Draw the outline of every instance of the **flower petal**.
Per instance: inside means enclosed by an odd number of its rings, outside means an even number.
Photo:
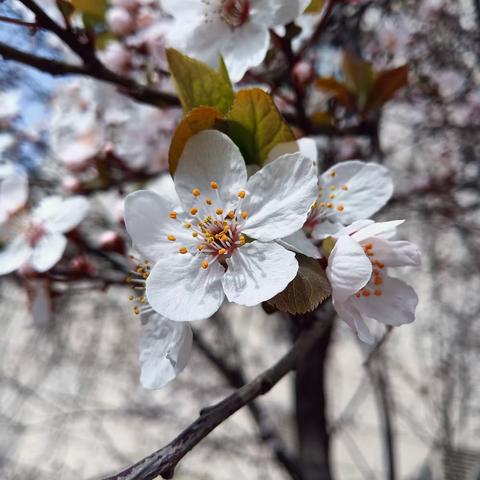
[[[188,323],[175,322],[167,319],[157,314],[153,314],[144,328],[140,341],[140,357],[141,373],[140,380],[144,388],[151,389],[160,389],[179,375],[188,363],[191,353],[193,341],[192,329]]]
[[[298,264],[294,253],[275,243],[264,243],[255,241],[241,247],[234,252],[231,258],[227,259],[228,268],[222,280],[224,290],[229,301],[248,306],[253,306],[271,298],[286,288],[296,275],[298,270]]]
[[[251,15],[252,21],[253,21],[268,28],[287,24],[291,22],[301,15],[308,5],[310,0],[290,0],[286,1],[270,0],[250,0]]]
[[[162,256],[169,255],[179,248],[179,242],[188,247],[192,242],[192,238],[181,222],[181,215],[175,219],[170,218],[170,213],[177,207],[168,197],[146,190],[130,193],[125,200],[125,210],[124,215],[126,228],[132,240],[134,247],[146,258],[155,262]],[[173,242],[168,240],[168,235],[173,235],[177,241]]]
[[[0,223],[4,221],[12,214],[24,206],[28,197],[28,177],[22,172],[17,171],[0,182]]]
[[[11,273],[16,270],[29,260],[32,250],[26,240],[21,236],[19,236],[10,243],[6,245],[4,249],[0,251],[0,275]]]
[[[311,234],[314,239],[318,240],[322,240],[330,236],[337,236],[344,226],[340,223],[334,223],[327,219],[325,219],[315,224]]]
[[[245,163],[237,146],[227,136],[220,132],[212,130],[206,130],[195,135],[188,141],[181,156],[174,178],[175,187],[186,211],[195,206],[202,213],[209,214],[217,208],[228,210],[238,202],[237,194],[247,186],[247,176]],[[198,188],[202,194],[196,198],[192,193],[193,188]],[[208,197],[213,201],[212,206],[207,208],[204,200]],[[218,183],[218,190],[211,189],[211,181]]]
[[[253,238],[263,241],[269,241],[287,236],[299,230],[305,223],[311,206],[315,200],[318,194],[315,167],[314,162],[297,153],[285,155],[266,165],[248,180],[247,189],[247,196],[242,203],[242,210],[247,212],[248,216],[242,231]]]
[[[382,295],[380,296],[371,295],[367,297],[362,296],[351,300],[356,306],[363,317],[374,319],[379,322],[388,325],[398,326],[404,324],[413,322],[415,319],[415,312],[418,301],[418,297],[413,288],[401,280],[392,277],[384,276],[381,289]]]
[[[75,228],[85,217],[89,208],[89,202],[85,197],[79,196],[75,196],[65,199],[65,200],[58,196],[52,196],[43,199],[33,214],[35,221],[40,222],[48,231],[56,233],[65,233]]]
[[[349,236],[342,236],[337,241],[328,259],[328,266],[326,272],[332,288],[332,296],[338,302],[343,302],[367,284],[372,274],[372,265],[361,246]]]
[[[67,241],[66,237],[60,233],[46,232],[39,240],[34,247],[30,262],[33,268],[38,272],[44,272],[49,270],[58,263],[61,258],[62,257],[66,247]]]
[[[352,330],[356,332],[359,339],[365,343],[372,345],[375,343],[375,337],[371,333],[367,325],[362,318],[361,315],[355,307],[355,299],[350,298],[345,302],[336,302],[333,299],[333,304],[336,311],[340,318],[348,324]]]
[[[174,321],[191,321],[204,319],[209,317],[219,309],[223,301],[224,296],[221,279],[225,269],[217,262],[209,265],[207,269],[202,268],[202,261],[205,257],[197,255],[173,253],[159,259],[152,270],[146,282],[146,296],[153,309],[162,315]]]
[[[381,237],[387,239],[394,237],[396,234],[396,229],[399,225],[403,224],[405,220],[395,220],[397,221],[381,222],[372,222],[368,225],[364,227],[360,227],[360,221],[357,223],[360,228],[350,234],[354,239],[358,242],[362,242],[372,237]]]
[[[371,258],[379,261],[388,267],[412,266],[416,266],[420,265],[420,249],[414,244],[407,241],[393,241],[384,239],[379,237],[373,237],[364,241],[372,243],[373,247],[371,251],[375,255]]]
[[[306,235],[303,230],[298,230],[298,231],[288,236],[278,240],[276,242],[289,250],[305,255],[312,258],[320,258],[321,256],[319,250],[315,245]]]
[[[390,198],[393,192],[393,182],[387,169],[381,165],[353,160],[340,163],[332,167],[319,177],[319,186],[324,188],[325,193],[336,195],[331,201],[335,206],[342,205],[343,211],[337,214],[338,219],[345,225],[359,219],[370,217],[384,206]]]
[[[304,137],[295,141],[279,143],[269,152],[267,161],[269,162],[274,160],[283,155],[291,153],[295,153],[300,152],[304,156],[317,163],[318,157],[318,153],[316,141],[308,137]]]

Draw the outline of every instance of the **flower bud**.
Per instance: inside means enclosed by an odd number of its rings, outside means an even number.
[[[126,36],[133,32],[135,27],[135,23],[133,18],[129,11],[123,8],[119,7],[114,7],[107,11],[106,18],[108,23],[112,31],[113,32],[121,36]]]
[[[113,231],[106,231],[101,234],[100,240],[100,248],[105,251],[109,251],[114,252],[121,254],[125,254],[125,246],[122,238],[117,232]]]
[[[301,61],[297,62],[293,68],[293,78],[296,83],[301,86],[305,86],[313,81],[315,74],[314,70],[308,62]]]

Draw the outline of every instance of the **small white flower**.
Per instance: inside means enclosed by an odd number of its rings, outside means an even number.
[[[59,197],[53,196],[43,199],[38,207],[30,214],[22,213],[11,218],[0,227],[0,242],[7,244],[0,252],[0,275],[10,273],[16,270],[26,263],[30,263],[35,271],[44,272],[53,267],[61,258],[66,247],[67,239],[63,234],[73,229],[82,221],[88,210],[88,202],[86,198],[78,196],[63,200]]]
[[[319,194],[305,227],[310,230],[312,238],[321,240],[339,231],[342,227],[358,220],[368,218],[377,212],[388,202],[393,192],[393,183],[387,168],[377,164],[353,160],[338,163],[319,176]]]
[[[248,179],[244,161],[237,146],[225,135],[217,131],[204,131],[191,138],[185,147],[174,178],[175,188],[179,198],[172,202],[171,196],[145,191],[134,192],[125,199],[125,220],[127,229],[137,250],[155,264],[147,281],[146,295],[150,304],[159,314],[176,321],[189,321],[208,318],[221,306],[225,295],[229,301],[249,306],[255,305],[272,297],[284,289],[297,273],[298,265],[294,254],[278,244],[274,240],[294,233],[305,223],[309,208],[317,194],[314,162],[299,154],[285,155],[264,167]]]
[[[176,322],[169,320],[154,312],[148,315],[146,321],[140,341],[140,358],[141,372],[140,381],[144,388],[151,389],[160,389],[179,375],[186,366],[190,358],[193,342],[193,334],[190,325],[186,322]]]
[[[302,13],[309,4],[309,0],[181,0],[162,0],[161,4],[165,11],[174,17],[175,21],[168,34],[169,44],[185,53],[209,64],[213,67],[217,66],[219,53],[223,56],[232,81],[239,81],[248,69],[258,65],[264,60],[270,44],[270,36],[269,29],[291,22]]]
[[[8,220],[10,216],[25,206],[28,196],[28,178],[24,169],[9,163],[4,164],[0,165],[0,225]]]
[[[387,325],[396,326],[413,322],[415,318],[415,311],[418,301],[417,293],[403,281],[388,275],[386,267],[417,266],[420,262],[420,252],[416,245],[406,241],[392,240],[396,233],[396,227],[404,221],[396,221],[376,223],[370,220],[360,220],[343,229],[335,235],[336,242],[328,259],[327,275],[332,287],[333,304],[338,314],[358,335],[361,340],[372,344],[374,340],[368,325],[373,320]]]

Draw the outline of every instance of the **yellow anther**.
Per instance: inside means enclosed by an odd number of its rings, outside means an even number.
[[[218,215],[222,215],[223,213],[223,209],[219,208],[216,210],[216,214]]]
[[[197,246],[197,248],[200,252],[201,251],[204,249],[204,245],[202,244],[201,244]]]
[[[208,197],[205,201],[207,205],[212,205],[212,200],[209,198]]]
[[[242,199],[245,198],[246,194],[246,192],[242,190],[238,192],[238,197]]]
[[[171,211],[169,214],[170,218],[172,219],[176,219],[177,217],[177,213],[175,211]]]
[[[208,265],[208,261],[207,260],[203,260],[202,263],[202,267],[203,269],[207,269],[209,264]]]
[[[329,188],[329,190],[333,191],[336,190],[336,186],[334,185],[330,185]]]
[[[336,175],[336,171],[333,171],[329,174],[333,177],[337,176]]]
[[[345,205],[341,204],[337,206],[337,210],[341,212],[343,212],[345,207],[343,206]]]
[[[235,217],[235,212],[232,210],[228,212],[227,217],[227,218],[232,219]]]
[[[176,242],[176,237],[172,235],[168,235],[167,239],[170,241],[174,242],[175,240]]]
[[[358,291],[355,295],[356,298],[360,298],[361,297],[361,293],[359,292]]]
[[[198,233],[194,231],[193,233],[192,231],[192,237],[196,238],[198,235]]]
[[[222,248],[223,249],[219,249],[218,252],[219,255],[224,255],[227,251],[226,249]]]
[[[343,185],[341,188],[342,190],[347,191],[348,191],[348,186],[347,185]]]
[[[380,289],[376,289],[374,292],[374,295],[377,296],[382,296],[382,291]]]
[[[139,315],[140,313],[140,308],[138,306],[134,306],[133,308],[133,312],[135,315]]]
[[[332,193],[329,195],[329,199],[333,199],[337,196],[333,193]]]
[[[248,215],[246,211],[243,211],[241,214],[243,220],[247,220],[246,219]]]
[[[242,235],[240,235],[239,240],[240,241],[240,245],[244,245],[246,242],[246,238]]]
[[[333,208],[333,204],[331,202],[327,202],[326,206],[328,207],[326,208]]]
[[[321,202],[320,205],[321,208],[325,208],[326,205],[325,202]]]
[[[381,285],[383,284],[383,280],[381,276],[376,276],[374,280],[374,284],[377,286]]]
[[[129,301],[133,301],[135,297],[132,295],[131,294],[128,298]]]
[[[192,194],[196,197],[200,196],[201,193],[199,189],[198,188],[194,188],[192,191]]]
[[[188,223],[188,222],[184,224],[184,227],[188,229],[190,229],[192,225],[190,224],[192,223]]]
[[[369,297],[371,293],[369,289],[365,289],[362,293],[363,296],[365,297]]]
[[[369,250],[373,248],[373,244],[372,243],[368,243],[363,246],[363,247],[365,251],[368,250]]]
[[[198,213],[198,209],[194,207],[190,210],[191,215],[196,215]]]
[[[211,181],[210,185],[212,189],[218,189],[218,185],[217,182],[213,181]]]
[[[189,250],[185,247],[181,247],[179,250],[179,253],[182,254],[186,254],[188,251]]]
[[[229,238],[227,235],[223,234],[220,238],[220,239],[222,242],[226,242],[230,239]]]

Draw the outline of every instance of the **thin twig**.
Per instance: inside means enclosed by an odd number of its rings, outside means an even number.
[[[174,439],[169,444],[121,472],[103,479],[106,480],[152,480],[158,476],[168,479],[173,477],[175,468],[182,458],[211,432],[232,415],[259,396],[265,394],[281,379],[288,373],[296,368],[297,364],[309,350],[323,332],[324,328],[323,324],[318,324],[315,328],[305,331],[300,337],[289,352],[284,356],[273,366],[214,406],[203,409],[198,418]]]

